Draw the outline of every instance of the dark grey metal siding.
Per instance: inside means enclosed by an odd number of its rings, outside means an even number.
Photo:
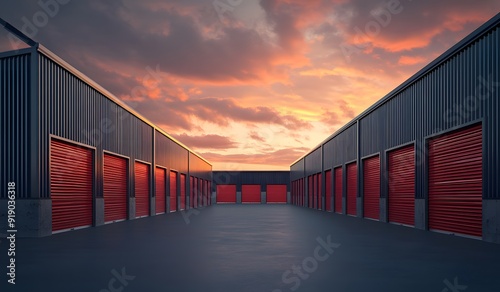
[[[324,144],[324,164],[325,170],[351,161],[356,159],[357,155],[357,131],[356,124],[354,124],[344,130],[339,134]]]
[[[156,136],[156,164],[166,167],[170,170],[174,170],[187,175],[188,173],[188,159],[189,151],[178,144],[166,136],[157,131]]]
[[[305,160],[305,175],[308,176],[316,173],[321,172],[322,167],[321,162],[322,162],[322,158],[321,147],[311,152],[304,158]]]
[[[213,179],[214,185],[213,190],[215,190],[216,185],[221,184],[236,184],[237,191],[241,191],[241,184],[261,184],[261,190],[265,191],[267,185],[276,184],[280,184],[287,185],[287,191],[290,191],[290,171],[213,171]]]
[[[304,177],[304,158],[303,158],[291,166],[291,171],[290,176],[292,181],[299,179]]]
[[[416,154],[416,198],[426,197],[426,138],[478,122],[483,122],[484,147],[483,160],[483,199],[500,199],[500,184],[498,180],[500,155],[500,126],[499,115],[500,75],[499,71],[500,57],[500,15],[498,15],[423,69],[364,112],[322,143],[324,150],[324,169],[377,153],[381,155],[382,171],[385,171],[385,150],[415,142]],[[356,153],[357,137],[357,121],[359,121],[359,154]],[[307,160],[315,151],[305,156],[307,168]],[[386,189],[382,187],[382,196],[385,196]]]
[[[31,197],[31,172],[30,153],[32,144],[29,138],[29,124],[31,121],[30,109],[31,103],[29,102],[31,93],[31,54],[23,54],[18,56],[0,57],[0,134],[1,144],[0,183],[5,191],[0,192],[0,198],[7,198],[7,192],[6,190],[8,182],[15,182],[17,198],[27,198]]]
[[[212,169],[211,165],[207,163],[193,153],[189,152],[189,175],[195,177],[200,178],[211,181],[212,177],[211,173]]]
[[[48,175],[49,171],[49,149],[50,135],[53,135],[91,146],[96,147],[96,162],[98,166],[102,165],[102,152],[105,150],[129,157],[131,162],[137,159],[148,162],[153,162],[153,128],[103,95],[98,91],[44,55],[40,53],[39,62],[40,142],[40,154],[42,170],[40,172],[41,196],[45,198],[49,197]],[[96,196],[102,196],[101,181],[101,167],[96,167]],[[133,182],[134,163],[130,163],[129,181]]]

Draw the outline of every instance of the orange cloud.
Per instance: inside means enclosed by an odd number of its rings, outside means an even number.
[[[427,58],[420,56],[401,56],[398,61],[398,64],[403,65],[413,65],[426,62],[427,60]]]

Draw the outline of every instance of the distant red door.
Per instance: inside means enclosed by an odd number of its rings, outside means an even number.
[[[155,182],[156,186],[155,195],[155,208],[156,214],[161,214],[166,212],[166,169],[158,167],[157,166],[155,173]]]
[[[363,163],[363,199],[364,217],[378,220],[380,212],[380,204],[379,200],[380,196],[380,160],[379,156],[375,156],[364,160]]]
[[[242,185],[242,203],[261,203],[261,186],[259,185]]]
[[[309,176],[308,179],[308,206],[309,208],[313,208],[314,204],[313,202],[314,192],[314,183],[313,176]]]
[[[285,185],[267,185],[266,192],[266,200],[268,204],[271,203],[287,203],[287,186]]]
[[[139,162],[135,161],[135,187],[136,209],[136,217],[141,217],[149,215],[150,199],[150,166],[144,163]]]
[[[342,167],[339,167],[334,169],[335,175],[335,202],[334,200],[335,206],[335,212],[338,213],[342,214],[342,188],[343,190],[342,181]]]
[[[318,196],[317,203],[317,208],[318,210],[322,210],[322,188],[321,184],[322,176],[320,172],[318,175],[317,173],[317,192]]]
[[[189,195],[190,205],[189,203],[190,208],[194,208],[194,179],[191,175],[190,178],[190,191]]]
[[[170,171],[170,212],[175,212],[177,209],[177,172],[173,171]]]
[[[357,167],[356,163],[352,163],[347,165],[347,212],[348,215],[356,215],[357,213],[357,205],[356,201],[357,191]]]
[[[180,179],[180,210],[185,210],[186,206],[186,176],[185,174],[181,174]]]
[[[236,203],[236,185],[217,185],[217,203]]]
[[[332,172],[333,171],[329,170],[325,172],[325,205],[326,203],[325,210],[331,213],[332,209],[331,207],[332,203],[331,189],[332,185]]]

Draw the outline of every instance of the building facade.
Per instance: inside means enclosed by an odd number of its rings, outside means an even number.
[[[306,155],[291,165],[292,199],[293,204],[376,220],[411,226],[416,228],[473,237],[492,242],[500,243],[500,148],[498,144],[500,136],[500,71],[500,13],[446,52],[325,140]]]
[[[8,205],[15,204],[17,236],[45,236],[58,232],[149,216],[211,204],[209,193],[212,179],[212,168],[211,164],[142,116],[99,85],[51,52],[2,21],[3,25],[15,36],[29,44],[24,48],[0,53],[0,90],[2,97],[0,104],[0,135],[3,139],[0,152],[2,157],[0,184],[4,186],[14,184],[15,203],[11,203],[7,192],[0,192],[0,230],[8,230]]]

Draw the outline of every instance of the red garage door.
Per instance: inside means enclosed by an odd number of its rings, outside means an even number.
[[[352,163],[347,165],[347,214],[350,215],[356,215],[357,213],[357,205],[356,201],[357,191],[357,167],[356,163]]]
[[[343,189],[342,182],[342,167],[337,167],[339,168],[335,168],[334,172],[335,176],[335,192],[334,196],[335,200],[334,202],[335,204],[335,212],[338,213],[342,214],[342,187]]]
[[[202,179],[198,178],[198,184],[197,188],[198,194],[197,196],[198,200],[198,204],[199,206],[203,206],[202,195],[203,189],[202,184],[203,186]]]
[[[204,205],[207,206],[208,206],[208,181],[206,180],[204,180]]]
[[[180,179],[180,210],[185,210],[186,206],[186,176],[185,174],[181,174]]]
[[[380,205],[379,201],[380,195],[380,160],[379,155],[371,158],[365,159],[363,162],[363,195],[364,217],[378,220],[380,212]]]
[[[313,176],[309,176],[308,179],[308,206],[309,208],[313,208],[314,184],[313,180]]]
[[[266,192],[266,201],[268,204],[271,203],[287,203],[287,186],[285,185],[267,185]]]
[[[236,185],[217,185],[217,203],[236,203]]]
[[[198,208],[198,180],[195,176],[193,179],[193,202],[194,208]]]
[[[429,141],[429,228],[444,231],[481,237],[482,233],[482,129],[481,124],[464,130],[451,133]]]
[[[413,145],[389,152],[388,159],[389,186],[388,209],[388,221],[413,226],[414,224],[414,205],[415,197],[414,193],[415,187],[415,179],[414,146]]]
[[[177,209],[177,172],[173,171],[170,171],[170,212],[175,212]]]
[[[149,184],[150,179],[149,172],[149,165],[139,162],[135,162],[135,185],[136,207],[136,217],[141,217],[149,215],[149,191],[150,193]]]
[[[127,216],[127,166],[128,160],[120,157],[108,154],[104,154],[103,179],[104,212],[105,222],[111,222],[121,220],[125,220]]]
[[[201,194],[202,206],[206,206],[207,201],[206,200],[206,181],[202,179],[201,180]]]
[[[317,208],[318,210],[322,210],[322,196],[321,179],[321,173],[317,174],[317,195],[318,193]]]
[[[189,203],[190,208],[194,208],[194,179],[191,175],[190,177],[190,192],[189,196],[190,200],[190,205]]]
[[[242,185],[242,203],[261,203],[261,186],[259,185]]]
[[[156,188],[155,193],[155,208],[156,214],[161,214],[166,212],[166,169],[157,167],[155,171],[155,184]]]
[[[331,212],[332,210],[331,205],[332,207],[332,198],[331,194],[332,188],[332,172],[333,171],[329,170],[325,172],[325,202],[326,206],[325,207],[326,211]]]
[[[51,140],[50,157],[50,190],[52,202],[52,232],[81,227],[91,226],[93,222],[93,155],[92,150],[76,146],[55,140]]]
[[[208,192],[207,190],[208,194],[207,193],[208,204],[209,206],[212,205],[211,197],[212,197],[211,181],[208,181]]]

